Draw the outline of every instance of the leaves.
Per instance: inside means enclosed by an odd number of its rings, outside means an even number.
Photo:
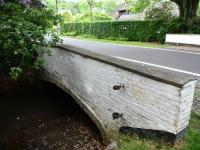
[[[60,20],[60,16],[55,15],[52,11],[46,10],[45,8],[25,7],[21,5],[14,3],[0,3],[0,20],[1,18],[0,27],[0,55],[1,65],[0,72],[8,74],[14,79],[16,79],[20,73],[21,73],[25,70],[33,71],[41,68],[43,63],[42,58],[43,54],[50,51],[47,47],[52,45],[56,43],[59,39],[55,31],[52,27],[57,24]],[[51,40],[47,42],[45,38],[46,35],[51,35]]]
[[[19,67],[14,67],[10,68],[10,73],[9,73],[11,77],[11,79],[12,79],[16,80],[19,75],[22,71],[23,70]]]

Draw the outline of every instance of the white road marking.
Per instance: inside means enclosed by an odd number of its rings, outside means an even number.
[[[154,64],[140,61],[129,59],[116,56],[112,56],[115,58],[119,59],[133,62],[142,64],[146,65],[150,65],[151,66],[165,69],[174,71],[186,74],[191,75],[197,76],[200,77],[200,74],[191,72],[178,69],[167,67]]]
[[[75,39],[71,38],[61,37],[66,39],[75,40],[73,41],[78,40],[84,42],[96,43],[100,44],[99,43],[103,44],[120,46],[127,47],[135,47],[149,49],[153,49],[165,51],[169,51],[181,53],[186,53],[191,54],[200,55],[200,51],[198,52],[190,52],[182,50],[169,49],[165,48],[153,48],[140,46],[128,45],[117,44],[109,43],[102,42],[98,41],[100,42],[95,41],[91,41],[82,39]]]

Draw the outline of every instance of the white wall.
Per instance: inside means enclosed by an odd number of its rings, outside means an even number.
[[[104,129],[108,131],[114,130],[117,131],[120,127],[124,126],[165,131],[176,134],[188,126],[193,99],[195,85],[195,81],[191,81],[181,88],[154,80],[110,65],[105,63],[82,56],[66,50],[56,48],[51,56],[45,56],[45,66],[46,74],[58,82],[57,83],[71,90],[71,92],[80,97],[80,98],[90,111],[95,114],[102,124]],[[112,114],[116,112],[123,114],[122,118],[113,121]],[[125,87],[117,91],[112,90],[114,85],[119,85],[124,83]]]
[[[192,34],[191,35],[183,34],[167,34],[166,37],[166,42],[169,43],[185,44],[198,45],[200,46],[200,35],[196,35]]]

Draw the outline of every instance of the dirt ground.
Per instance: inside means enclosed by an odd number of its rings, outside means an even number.
[[[100,134],[97,128],[91,120],[83,111],[74,101],[71,97],[53,85],[44,92],[23,91],[14,93],[12,92],[0,93],[0,150],[103,150],[104,148]]]

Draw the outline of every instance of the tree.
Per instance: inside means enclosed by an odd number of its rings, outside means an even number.
[[[152,3],[150,2],[154,0],[126,0],[126,4],[128,5],[132,5],[134,7],[130,8],[130,11],[133,13],[140,13],[144,11],[144,9],[148,7],[148,6]]]
[[[179,14],[173,14],[174,9],[173,5],[176,5],[173,2],[169,1],[158,1],[153,3],[148,7],[146,8],[145,13],[145,19],[150,20],[148,19],[153,20],[167,20],[169,21],[179,16],[177,15]]]
[[[94,4],[94,0],[87,0],[89,6],[90,14],[91,21],[93,21],[93,10]]]
[[[104,13],[93,13],[93,21],[105,21],[112,20],[112,18],[108,15]],[[90,15],[89,13],[84,13],[86,14],[81,14],[77,15],[75,21],[78,22],[90,22],[90,18],[91,20]]]
[[[73,22],[74,20],[73,16],[72,16],[71,12],[67,11],[65,11],[62,15],[64,22]]]
[[[58,0],[55,0],[56,6],[56,13],[58,13]]]
[[[176,3],[178,5],[180,13],[180,19],[182,19],[185,23],[188,28],[191,26],[194,20],[197,15],[197,13],[199,2],[200,0],[170,0]]]

